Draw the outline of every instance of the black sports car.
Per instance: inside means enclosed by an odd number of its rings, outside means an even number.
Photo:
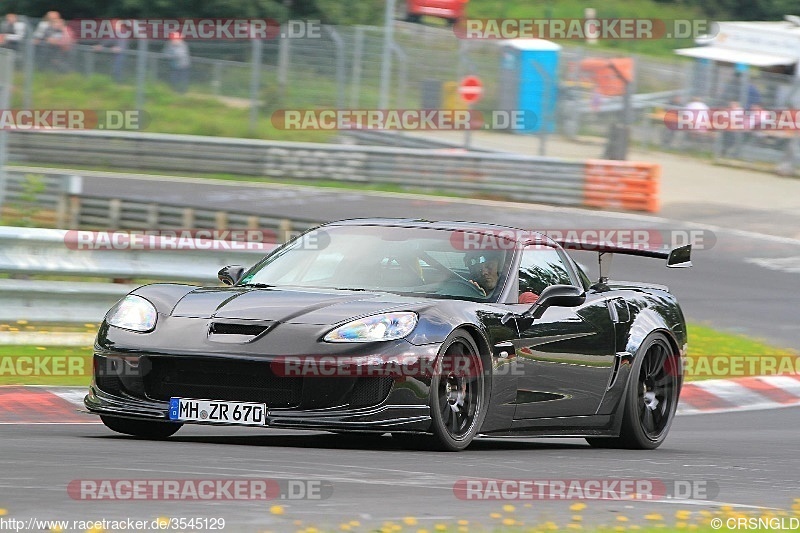
[[[231,265],[218,272],[224,287],[201,287],[179,284],[152,284],[135,289],[107,312],[95,342],[94,378],[84,405],[114,431],[152,438],[168,438],[185,423],[223,424],[381,434],[389,432],[408,447],[423,443],[447,450],[464,450],[477,435],[585,437],[593,446],[653,449],[663,443],[671,424],[679,397],[687,335],[684,317],[675,297],[662,285],[608,281],[605,258],[621,253],[666,259],[668,266],[690,266],[690,246],[669,251],[636,249],[606,243],[556,242],[541,234],[488,224],[364,218],[325,224],[279,247],[251,268]],[[564,249],[597,250],[600,258],[600,280],[593,283]]]

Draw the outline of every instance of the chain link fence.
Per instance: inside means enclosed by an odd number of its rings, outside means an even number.
[[[390,79],[383,81],[384,27],[349,26],[321,26],[318,36],[263,41],[188,41],[192,60],[187,93],[215,97],[229,105],[251,109],[251,129],[278,109],[376,109],[381,101],[396,109],[463,108],[457,96],[457,80],[470,73],[483,79],[484,95],[476,108],[487,111],[503,108],[502,41],[459,39],[450,29],[396,21],[393,30]],[[792,166],[789,135],[759,135],[737,132],[733,140],[723,134],[694,135],[669,130],[664,124],[664,112],[684,105],[693,97],[701,98],[711,107],[728,105],[733,100],[746,104],[756,95],[764,107],[796,107],[800,100],[800,86],[795,78],[777,73],[741,73],[730,67],[682,58],[655,58],[568,44],[560,50],[558,78],[552,94],[557,98],[555,131],[570,138],[584,134],[609,138],[620,123],[627,122],[630,141],[653,148],[697,152],[752,162],[786,160]],[[58,76],[74,72],[86,77],[101,76],[138,89],[137,100],[129,105],[147,108],[145,88],[154,83],[170,84],[172,68],[161,41],[132,41],[80,42],[64,49],[33,41],[33,23],[29,20],[26,40],[18,44],[16,66],[25,108],[37,108],[32,79],[39,76],[58,84]],[[604,88],[598,69],[616,61],[629,61],[634,77],[620,92]],[[630,102],[625,102],[625,89],[631,92]],[[388,94],[380,95],[383,86]]]

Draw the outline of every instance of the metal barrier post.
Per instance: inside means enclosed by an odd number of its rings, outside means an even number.
[[[252,64],[250,90],[250,102],[249,125],[250,134],[256,131],[259,108],[259,94],[261,74],[262,43],[260,39],[252,38]]]
[[[8,109],[10,102],[10,95],[14,72],[14,50],[4,49],[0,51],[0,109]],[[2,209],[5,197],[7,182],[6,168],[7,156],[7,132],[4,128],[0,130],[0,215],[2,215]]]

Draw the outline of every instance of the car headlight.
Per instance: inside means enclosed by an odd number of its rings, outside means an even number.
[[[157,312],[154,306],[146,299],[135,295],[127,295],[116,304],[106,315],[106,322],[110,325],[129,330],[140,332],[148,332],[154,329],[157,318]]]
[[[400,339],[412,332],[417,323],[417,314],[412,312],[394,312],[371,316],[352,321],[329,332],[322,340],[329,342],[363,342],[386,341]]]

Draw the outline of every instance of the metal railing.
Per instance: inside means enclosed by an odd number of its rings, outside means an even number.
[[[505,153],[483,153],[425,149],[302,143],[179,135],[92,131],[66,131],[28,132],[16,131],[9,135],[9,150],[13,161],[83,165],[88,164],[126,170],[155,170],[186,173],[222,173],[292,180],[335,180],[368,184],[389,184],[420,189],[506,198],[521,201],[577,206],[595,205],[586,201],[587,179],[587,162]],[[629,202],[627,209],[652,211],[658,200],[648,197],[641,207]],[[649,183],[645,191],[651,196],[657,196],[656,175],[642,177]],[[592,161],[592,168],[607,164],[610,170],[618,167],[615,162]]]
[[[156,240],[156,247],[126,243],[124,237],[121,241],[107,240],[110,236],[89,232],[0,226],[0,273],[11,275],[12,279],[0,279],[0,321],[97,323],[117,300],[134,288],[135,284],[80,281],[42,280],[25,279],[36,274],[70,278],[101,278],[130,281],[136,279],[189,282],[218,286],[216,274],[221,267],[232,264],[252,265],[275,246],[269,243],[198,241],[194,247],[208,247],[212,249],[176,249],[178,244]]]

